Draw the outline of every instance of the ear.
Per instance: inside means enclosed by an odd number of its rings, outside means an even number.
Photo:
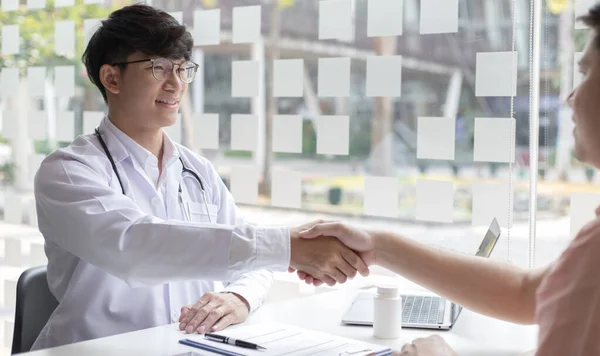
[[[114,94],[119,94],[122,80],[121,79],[121,72],[119,67],[106,64],[100,68],[100,80],[107,92]]]

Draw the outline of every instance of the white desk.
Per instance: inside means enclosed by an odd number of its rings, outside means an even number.
[[[351,288],[319,294],[303,298],[265,305],[252,315],[246,323],[252,323],[262,321],[276,321],[359,340],[387,345],[399,350],[403,344],[419,337],[424,337],[437,333],[444,337],[453,348],[461,355],[515,355],[535,348],[537,335],[537,326],[520,326],[495,320],[464,310],[452,331],[438,331],[404,329],[401,338],[389,341],[372,338],[372,327],[346,326],[341,324],[340,319],[356,292],[357,288]],[[30,353],[26,354],[33,356],[88,356],[163,355],[168,356],[189,351],[202,352],[180,344],[177,341],[185,337],[196,338],[203,338],[199,335],[187,336],[178,330],[178,323],[165,326],[148,329]]]

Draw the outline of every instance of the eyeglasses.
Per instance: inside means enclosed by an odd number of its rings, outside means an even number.
[[[146,59],[127,62],[122,62],[114,63],[112,64],[121,66],[129,64],[147,62],[151,62],[152,66],[152,73],[154,78],[159,81],[165,80],[174,70],[178,78],[184,83],[188,84],[192,82],[199,67],[199,65],[191,61],[187,61],[183,63],[179,64],[165,58],[156,58],[154,59]]]

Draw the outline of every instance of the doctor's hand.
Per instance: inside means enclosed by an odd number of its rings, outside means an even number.
[[[222,330],[231,325],[240,323],[245,321],[249,314],[249,305],[243,297],[234,293],[218,293],[208,292],[202,296],[196,304],[188,306],[184,306],[181,311],[180,324],[179,328],[189,334],[196,332],[202,334],[206,332],[213,332]]]
[[[400,352],[394,352],[392,356],[457,356],[457,354],[438,334],[431,337],[415,339],[411,344],[405,344]]]

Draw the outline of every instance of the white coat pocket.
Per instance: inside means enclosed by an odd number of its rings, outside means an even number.
[[[201,202],[189,202],[189,208],[191,221],[195,222],[213,222],[213,223],[217,222],[217,206],[213,204],[208,204],[208,213],[206,210],[205,204]],[[210,221],[209,220],[208,216],[210,216]]]

